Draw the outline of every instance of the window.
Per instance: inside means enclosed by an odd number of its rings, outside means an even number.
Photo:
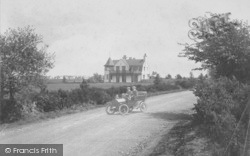
[[[122,78],[122,82],[126,82],[126,75],[123,75]]]
[[[116,71],[119,71],[120,70],[119,66],[116,66]]]
[[[122,71],[125,71],[125,66],[122,66]]]

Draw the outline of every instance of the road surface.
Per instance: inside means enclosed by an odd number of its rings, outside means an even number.
[[[143,141],[152,139],[152,136],[156,136],[164,129],[169,129],[179,120],[183,119],[188,116],[184,114],[193,107],[196,100],[191,91],[185,91],[151,97],[147,98],[146,102],[148,106],[148,110],[145,114],[138,111],[123,116],[119,115],[106,115],[104,108],[93,109],[86,112],[78,113],[65,116],[54,119],[46,120],[31,124],[10,129],[2,130],[0,134],[0,144],[48,144],[63,144],[64,152],[63,150],[65,156],[111,156],[124,155],[130,151],[137,148],[138,145]]]

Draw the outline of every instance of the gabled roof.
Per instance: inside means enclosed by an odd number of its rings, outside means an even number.
[[[115,64],[120,60],[113,60],[113,63]]]
[[[109,58],[105,65],[106,66],[114,66],[114,63],[111,58]]]
[[[142,59],[127,59],[126,62],[131,66],[142,66],[144,62],[144,60]]]
[[[122,62],[127,65],[129,66],[128,61],[127,63],[126,59],[120,59],[120,60],[119,59],[117,63],[121,61]]]
[[[130,58],[128,59],[122,59],[130,66],[143,66],[144,60],[145,59],[138,59]],[[105,65],[106,66],[113,66],[118,62],[121,60],[111,60],[111,59],[110,57]]]

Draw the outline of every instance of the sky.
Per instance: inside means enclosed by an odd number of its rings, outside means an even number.
[[[45,43],[49,45],[48,53],[55,53],[55,59],[54,68],[49,71],[48,75],[52,76],[61,75],[84,75],[89,76],[95,73],[104,74],[104,65],[109,57],[113,59],[120,59],[124,55],[135,58],[142,59],[144,54],[147,53],[150,70],[158,72],[162,76],[180,74],[187,77],[193,69],[201,66],[186,58],[178,57],[178,55],[184,48],[177,43],[192,43],[187,34],[190,29],[188,25],[188,21],[193,18],[200,16],[204,16],[206,12],[221,13],[231,12],[230,19],[241,19],[245,21],[250,21],[250,0],[1,0],[1,22],[0,27],[2,33],[8,28],[24,27],[28,25],[32,26],[36,29],[36,33],[41,34]],[[199,74],[199,71],[193,71],[195,76]]]

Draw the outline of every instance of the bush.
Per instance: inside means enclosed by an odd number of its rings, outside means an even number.
[[[166,91],[179,89],[180,88],[176,85],[174,85],[166,83],[161,83],[163,84],[155,85],[156,90],[159,91]]]
[[[22,105],[15,100],[4,100],[4,106],[2,112],[3,110],[2,117],[3,121],[6,122],[13,122],[21,119],[22,117]]]
[[[138,85],[136,86],[137,90],[142,91],[147,91],[147,86],[142,85]]]
[[[42,112],[46,112],[59,110],[58,109],[56,106],[56,105],[58,102],[57,103],[57,98],[55,93],[46,93],[44,94],[36,95],[33,100],[36,102],[36,105],[38,109]]]
[[[175,85],[178,86],[179,86],[184,89],[189,89],[194,87],[196,83],[196,80],[194,79],[178,79],[175,81]]]
[[[97,104],[104,104],[108,101],[111,100],[111,96],[107,93],[107,91],[102,89],[96,88],[88,88],[88,85],[85,85],[81,84],[81,87],[77,89],[74,89],[70,91],[65,91],[60,89],[57,91],[49,91],[42,93],[38,94],[33,97],[33,101],[35,101],[37,107],[41,112],[45,112],[56,111],[61,110],[65,108],[69,108],[73,106],[74,105],[82,105],[86,103],[93,102]],[[120,92],[120,91],[119,87],[114,93]]]
[[[2,116],[1,116],[3,121],[6,122],[13,122],[27,117],[34,116],[38,113],[39,113],[36,106],[32,101],[32,96],[33,96],[37,93],[35,92],[34,92],[27,87],[18,92],[15,96],[15,99],[4,99],[3,102],[2,106],[3,110]]]
[[[105,91],[98,88],[93,88],[91,91],[90,96],[91,94],[90,99],[90,100],[95,102],[97,104],[104,104],[109,101],[111,100],[111,96],[105,92]]]
[[[237,123],[240,119],[240,117],[246,106],[248,97],[246,87],[233,78],[233,80],[223,77],[216,80],[212,80],[202,81],[195,87],[194,93],[198,98],[197,102],[194,108],[195,112],[194,117],[194,121],[202,125],[208,137],[212,139],[216,142],[223,146],[227,145],[235,128]],[[241,135],[237,135],[232,144],[234,151],[235,147],[239,147],[238,143],[242,141]],[[246,120],[243,120],[242,125],[246,124]],[[238,134],[244,134],[243,132]]]
[[[118,94],[126,93],[127,86],[122,86],[115,88],[113,87],[108,89],[94,88],[90,88],[86,80],[83,79],[82,83],[80,84],[79,88],[67,91],[60,89],[56,91],[49,91],[44,89],[39,93],[29,89],[24,90],[20,93],[18,93],[18,96],[15,101],[6,100],[6,104],[4,108],[3,112],[6,112],[3,115],[4,119],[11,121],[15,121],[20,119],[23,117],[29,117],[30,115],[34,115],[40,112],[44,112],[59,111],[66,108],[70,108],[74,106],[88,104],[88,103],[101,105],[111,100]],[[179,89],[179,87],[173,84],[165,83],[161,82],[160,84],[148,85],[149,86],[141,85],[136,85],[138,91],[145,91],[149,92],[166,91],[172,90]]]
[[[125,93],[127,89],[126,90],[127,86],[122,86],[115,88],[116,87],[112,87],[110,88],[105,90],[108,95],[112,98],[114,98],[116,94],[120,94]]]
[[[119,95],[123,93],[126,93],[127,87],[128,86],[124,86],[118,87],[116,88],[112,87],[108,89],[94,88],[89,88],[89,86],[85,80],[84,79],[80,85],[80,88],[71,90],[72,91],[65,91],[60,89],[57,91],[50,91],[44,92],[37,94],[34,96],[32,101],[35,101],[37,107],[41,112],[45,112],[56,111],[66,108],[70,108],[74,105],[82,105],[86,103],[91,103],[91,102],[99,105],[104,104],[109,101],[113,98],[118,94]],[[161,84],[155,85],[141,86],[143,85],[137,85],[137,90],[142,91],[152,92],[163,91],[167,91],[177,89],[179,89],[179,87],[175,85],[162,83]]]

